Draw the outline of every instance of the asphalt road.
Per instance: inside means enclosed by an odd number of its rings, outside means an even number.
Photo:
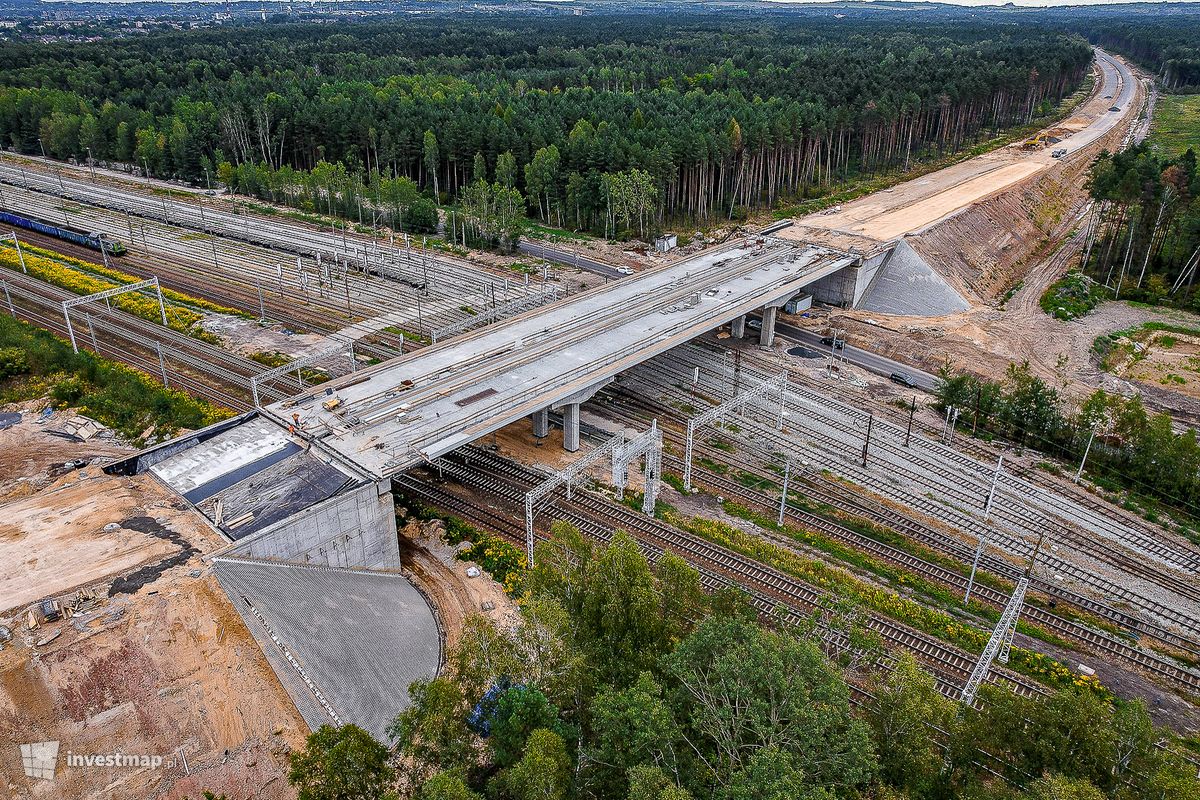
[[[893,373],[903,373],[908,375],[915,387],[924,391],[932,392],[936,385],[936,376],[916,369],[908,365],[847,344],[844,349],[844,356],[846,362],[883,376],[889,376]],[[775,328],[777,336],[803,344],[823,354],[833,350],[830,346],[821,344],[821,335],[778,321]]]

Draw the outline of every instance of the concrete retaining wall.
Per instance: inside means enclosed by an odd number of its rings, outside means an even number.
[[[327,500],[240,541],[224,555],[303,562],[340,567],[360,567],[376,569],[399,569],[400,565],[394,507],[389,480],[380,484],[369,482]]]

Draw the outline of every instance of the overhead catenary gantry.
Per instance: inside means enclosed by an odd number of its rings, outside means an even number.
[[[661,471],[662,435],[657,426],[657,420],[653,420],[649,430],[627,441],[623,433],[618,433],[526,493],[525,506],[527,561],[529,566],[533,567],[534,531],[534,511],[537,503],[560,486],[566,486],[569,500],[574,482],[591,466],[607,455],[611,455],[612,482],[622,496],[628,481],[628,466],[637,459],[644,458],[644,485],[643,512],[652,517],[654,513]]]
[[[70,340],[75,353],[79,352],[69,312],[71,307],[101,300],[105,300],[123,294],[153,288],[157,297],[162,323],[164,327],[168,325],[161,287],[157,277],[153,277],[147,280],[120,286],[72,299],[62,301],[62,308]]]
[[[1044,529],[1031,556],[1030,561],[1024,573],[1017,583],[1001,616],[962,690],[960,701],[965,708],[972,705],[979,687],[986,678],[994,661],[998,660],[1002,663],[1007,663],[1015,635],[1017,623],[1024,604],[1024,599],[1045,534]]]
[[[342,355],[348,356],[351,366],[351,372],[356,371],[357,362],[352,339],[347,342],[349,348],[348,352],[343,353],[342,344],[334,337],[329,337],[337,343],[331,348],[320,349],[306,355],[293,359],[287,363],[252,376],[250,380],[250,385],[254,406],[260,408],[259,386],[267,382],[291,373],[295,371],[299,385],[302,389],[304,385],[302,370],[305,367],[324,360]]]
[[[785,411],[786,392],[789,374],[785,371],[742,393],[689,419],[687,425],[684,464],[684,485],[687,490],[691,490],[692,465],[695,433],[701,427],[716,421],[723,421],[727,415],[748,404],[759,400],[769,398],[773,393],[777,395],[779,408],[776,425],[777,430],[782,430]]]

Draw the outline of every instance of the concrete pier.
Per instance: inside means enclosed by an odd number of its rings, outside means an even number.
[[[740,339],[744,338],[746,322],[747,318],[745,314],[736,318],[731,323],[731,333],[734,338]]]
[[[578,451],[580,444],[580,403],[572,403],[563,406],[563,427],[564,433],[563,446],[566,451],[573,452]]]
[[[542,409],[531,414],[533,435],[539,439],[544,438],[549,435],[549,408]]]
[[[778,311],[777,307],[771,306],[763,309],[762,314],[762,325],[760,333],[760,345],[767,347],[772,345],[775,333],[775,327]]]

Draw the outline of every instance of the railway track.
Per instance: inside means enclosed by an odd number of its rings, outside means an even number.
[[[1105,635],[1034,605],[1027,604],[1022,611],[1023,618],[1063,638],[1088,646],[1094,655],[1116,658],[1145,670],[1154,677],[1191,692],[1200,692],[1200,676],[1111,636]],[[785,517],[806,528],[817,531],[834,540],[959,592],[965,591],[968,579],[965,575],[928,561],[788,504],[785,508]],[[771,513],[778,506],[773,500],[735,481],[704,468],[693,469],[693,479],[725,497],[734,498],[765,513]],[[1007,594],[984,584],[977,584],[973,591],[976,599],[1002,610],[1008,601]],[[663,454],[663,467],[682,472],[682,460],[670,454]],[[796,552],[795,543],[784,536],[770,535],[776,544]]]
[[[18,208],[50,220],[63,216],[67,223],[130,241],[133,250],[139,247],[147,254],[151,246],[172,258],[183,257],[200,264],[211,262],[227,279],[250,278],[262,287],[284,286],[295,295],[321,301],[353,320],[355,303],[364,317],[403,312],[405,327],[430,329],[473,316],[463,306],[482,308],[516,300],[530,293],[529,279],[513,280],[446,257],[382,245],[378,239],[342,231],[329,233],[283,217],[255,217],[223,210],[221,204],[197,200],[191,203],[146,195],[135,188],[119,188],[71,180],[60,182],[47,174],[0,165],[0,182],[7,183]],[[424,295],[425,314],[418,308],[418,291]],[[227,268],[217,266],[223,258]]]
[[[1114,503],[1107,502],[1095,496],[1083,486],[1072,483],[1056,482],[1042,471],[1010,459],[1004,463],[1006,472],[1044,490],[1067,495],[1071,501],[1092,511],[1105,518],[1152,536],[1144,527],[1144,520]],[[909,413],[889,403],[883,403],[861,388],[843,381],[817,379],[804,368],[790,372],[790,380],[796,384],[801,384],[841,403],[861,409],[868,408],[876,420],[883,419],[900,428],[908,429]],[[994,465],[1000,455],[1009,453],[1009,447],[990,444],[976,438],[960,433],[946,449],[966,455],[986,465]],[[941,443],[943,434],[943,424],[934,425],[919,416],[913,415],[912,428],[914,434],[922,436],[930,443]],[[757,365],[768,372],[779,367],[779,362],[764,354],[750,350],[743,350],[743,356],[749,363]],[[710,340],[702,340],[697,344],[717,356],[724,350]],[[1027,453],[1037,453],[1031,448],[1025,447]]]
[[[168,366],[168,373],[171,388],[182,389],[193,395],[225,408],[237,411],[249,410],[249,405],[244,399],[208,382],[200,381],[193,375]],[[141,348],[113,344],[106,339],[98,339],[95,351],[99,356],[131,367],[151,377],[162,377],[156,355],[153,359]],[[28,305],[14,294],[14,317],[66,338],[66,326],[63,320],[34,301]]]
[[[1027,558],[1032,548],[1025,539],[1014,536],[997,526],[985,526],[980,519],[962,509],[968,505],[938,501],[902,488],[895,476],[906,475],[915,482],[922,478],[894,462],[887,464],[887,472],[861,467],[852,445],[814,426],[791,406],[794,420],[799,418],[804,432],[781,433],[746,411],[738,420],[740,425],[760,440],[769,442],[779,452],[804,452],[815,454],[813,447],[825,452],[823,460],[835,470],[858,484],[977,537],[986,537],[989,542],[1021,558]],[[1160,615],[1187,630],[1200,630],[1200,622],[1194,615],[1159,602],[1134,589],[1103,578],[1051,553],[1043,553],[1042,562],[1053,567],[1057,573],[1100,589],[1110,596]],[[679,407],[689,405],[695,398],[680,388],[691,381],[692,373],[686,366],[672,365],[669,358],[656,360],[628,372],[623,379],[627,385],[640,384],[648,396],[672,398]],[[1158,589],[1168,587],[1191,599],[1199,590],[1191,582],[1164,572],[1154,563],[1126,562],[1132,572]],[[1111,549],[1089,541],[1087,556],[1120,569],[1111,556]],[[873,436],[872,443],[880,446],[886,438]],[[1038,530],[1028,530],[1027,535],[1034,539]],[[972,505],[981,504],[978,498],[970,498]],[[897,460],[907,457],[906,451],[898,454]],[[1042,524],[1049,525],[1054,521],[1048,519]]]
[[[156,259],[131,251],[119,261],[114,261],[114,266],[124,272],[141,279],[159,277],[164,286],[254,316],[265,310],[269,319],[295,331],[312,331],[328,335],[338,329],[329,322],[337,318],[338,308],[303,302],[297,303],[294,297],[268,289],[260,296],[254,284],[247,284],[244,279],[205,269],[184,258]],[[356,342],[356,350],[370,357],[386,360],[400,355],[406,341],[403,337],[386,332],[371,335],[370,340]],[[22,241],[94,264],[96,253],[88,248],[31,232],[25,232]],[[408,349],[415,347],[415,343],[407,342]]]
[[[880,504],[851,491],[842,484],[819,475],[811,475],[803,480],[805,494],[815,500],[898,532],[910,539],[969,564],[974,551],[957,538],[950,537],[911,515],[905,515],[888,506]],[[1132,615],[1124,611],[1035,576],[1033,586],[1038,591],[1072,605],[1139,635],[1146,635],[1179,650],[1200,655],[1200,643],[1161,625]],[[678,423],[685,421],[685,416],[663,400],[662,387],[656,385],[653,403],[627,385],[609,386],[601,396],[612,401],[610,405],[596,404],[599,412],[640,427],[653,417],[666,418]],[[1021,570],[1010,562],[985,553],[980,565],[989,572],[1015,581]],[[761,466],[716,448],[706,448],[701,443],[707,457],[752,471],[761,471]],[[667,425],[662,427],[667,438],[677,443],[682,441],[681,433]],[[744,442],[723,436],[728,441]],[[1080,571],[1080,577],[1091,577]],[[713,435],[722,436],[718,429]],[[1150,611],[1160,610],[1151,605]]]
[[[1200,554],[1181,541],[1169,546],[1157,541],[1146,531],[1114,523],[1088,509],[1075,509],[1061,503],[1061,498],[1046,496],[1043,490],[1014,475],[1002,471],[999,476],[997,499],[1007,499],[993,507],[992,515],[1034,536],[1047,517],[1056,517],[1074,525],[1083,525],[1143,555],[1147,555],[1174,569],[1194,574],[1200,566]],[[895,461],[908,462],[910,473],[916,470],[937,480],[939,490],[955,503],[967,507],[980,502],[986,495],[994,476],[994,465],[985,464],[956,449],[918,437],[906,447],[900,443],[906,438],[904,428],[876,418],[872,440],[878,451],[896,455]],[[871,413],[854,406],[842,403],[804,385],[790,382],[789,391],[795,400],[811,408],[828,409],[819,421],[842,440],[862,440]],[[684,368],[676,372],[676,377],[689,377],[692,369],[712,364],[697,348],[680,348],[671,355],[680,360]],[[763,363],[764,369],[757,369],[758,355],[751,354],[740,367],[748,383],[758,383],[778,373],[778,364]],[[1189,582],[1178,581],[1176,591],[1200,601],[1200,588]]]
[[[1175,537],[1171,545],[1164,544],[1131,515],[1100,500],[1081,490],[1068,489],[1067,506],[1062,510],[1051,507],[1052,502],[1061,502],[1059,485],[1052,486],[1030,480],[1038,471],[1021,468],[1019,473],[1011,468],[1000,473],[999,486],[1008,491],[1014,500],[1026,497],[1032,498],[1034,507],[1044,513],[1079,516],[1082,523],[1098,532],[1105,533],[1130,548],[1151,556],[1172,567],[1193,573],[1200,568],[1200,551],[1181,538]],[[921,455],[952,462],[959,467],[959,472],[947,474],[957,486],[965,475],[974,481],[973,488],[985,493],[994,475],[994,463],[981,462],[976,456],[982,454],[989,462],[998,455],[963,437],[953,447],[919,436],[905,451],[910,458]],[[896,409],[871,402],[872,412],[863,411],[861,400],[855,405],[830,400],[826,387],[815,388],[792,380],[793,390],[809,401],[833,406],[840,413],[857,421],[858,426],[843,426],[845,433],[856,432],[864,427],[868,416],[876,415],[876,425],[881,422],[875,410],[887,410],[886,416],[893,417]],[[756,381],[769,375],[779,367],[756,352],[750,352],[744,360],[762,369],[755,374]],[[881,425],[892,437],[881,440],[882,445],[894,449],[893,440],[898,440],[907,423],[906,419]],[[1012,508],[1019,511],[1025,507],[1023,503],[1014,503]],[[1025,522],[1037,518],[1034,514],[1024,514]],[[977,455],[962,451],[970,449]],[[931,439],[941,439],[939,433]],[[1200,590],[1194,596],[1200,600]]]
[[[1087,646],[1094,655],[1118,658],[1173,686],[1192,692],[1200,691],[1200,676],[1165,659],[1032,604],[1025,604],[1022,613],[1024,618],[1061,637]],[[785,516],[803,527],[820,532],[831,539],[959,592],[965,591],[968,578],[961,573],[931,562],[854,530],[798,508],[789,503],[785,509]],[[698,464],[693,469],[693,482],[705,485],[720,495],[738,500],[773,516],[779,507],[778,496],[769,496]],[[741,469],[743,473],[774,482],[779,478],[746,458],[736,456],[700,442],[696,446],[698,456]],[[974,596],[1000,610],[1006,605],[1009,595],[984,584],[975,583]],[[682,475],[683,460],[669,452],[663,452],[662,467]],[[794,551],[797,545],[787,537],[762,531],[777,544]],[[664,438],[677,446],[682,444],[683,437],[670,427],[663,427]],[[619,421],[637,427],[645,424],[644,418],[618,413]],[[610,407],[606,416],[614,416]]]
[[[702,580],[709,590],[732,585],[747,589],[761,611],[768,613],[782,602],[797,619],[820,608],[821,592],[776,570],[716,546],[593,494],[577,490],[572,501],[553,496],[553,517],[569,522],[600,542],[608,541],[614,530],[624,530],[635,536],[653,561],[663,552],[674,552],[700,571]],[[515,505],[523,504],[524,493],[545,477],[521,465],[474,448],[467,450],[445,470],[465,485],[490,493]],[[976,659],[927,635],[881,617],[871,616],[866,624],[891,646],[906,648],[931,667],[951,687],[960,688],[973,667]],[[1018,692],[1027,695],[1045,694],[1043,686],[1009,670],[994,669],[988,679],[1007,681]],[[411,476],[399,476],[395,480],[403,492],[424,492],[427,500],[435,500],[430,488]],[[479,518],[474,505],[463,502],[450,509],[470,520]],[[523,543],[524,533],[511,524],[499,532]],[[493,520],[484,520],[488,527],[496,527]],[[436,507],[447,507],[437,501],[430,504]]]
[[[84,347],[89,346],[103,356],[127,364],[160,380],[165,364],[171,388],[183,388],[206,399],[234,410],[249,410],[250,378],[266,370],[262,365],[169,328],[98,303],[87,311],[73,310],[76,340]],[[68,331],[61,307],[62,301],[78,295],[25,276],[6,272],[2,278],[13,304],[13,315],[66,338]],[[265,395],[283,398],[300,391],[302,387],[294,377],[282,376],[261,388]],[[163,366],[158,360],[159,347],[164,355]]]

